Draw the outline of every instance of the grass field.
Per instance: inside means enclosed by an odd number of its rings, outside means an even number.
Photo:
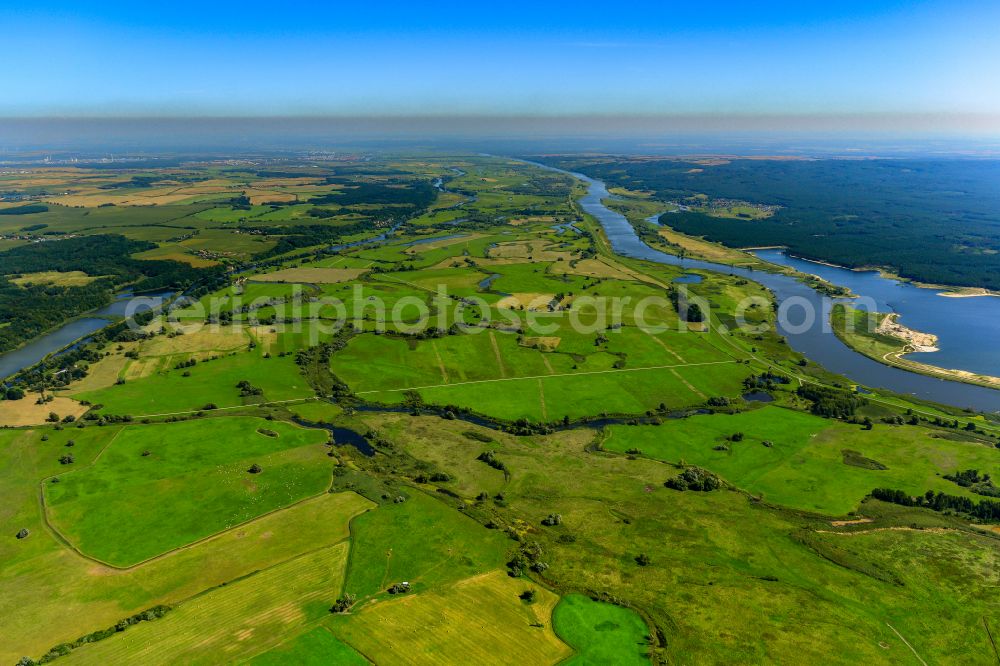
[[[684,462],[712,470],[734,484],[771,502],[840,516],[856,508],[859,502],[875,487],[901,488],[916,495],[930,489],[957,495],[972,494],[941,476],[971,467],[995,475],[1000,474],[1000,463],[995,450],[979,444],[932,438],[928,429],[877,424],[872,431],[794,411],[771,406],[734,415],[694,416],[686,419],[666,421],[662,426],[612,426],[603,448],[621,453],[638,448],[644,455],[673,463]],[[888,468],[880,470],[845,464],[844,450],[856,451]],[[729,442],[727,438],[738,432],[745,434],[741,442]],[[714,450],[722,444],[729,450]],[[762,444],[765,440],[773,444],[769,447]]]
[[[94,630],[114,625],[118,620],[159,603],[174,604],[197,593],[279,563],[306,551],[340,542],[348,536],[348,519],[374,505],[354,493],[326,494],[256,520],[153,561],[127,570],[112,569],[81,558],[48,533],[42,521],[38,498],[40,479],[67,470],[56,461],[71,438],[78,466],[93,460],[118,427],[80,429],[9,430],[0,432],[0,492],[6,500],[0,508],[0,529],[11,535],[26,527],[32,535],[22,541],[12,538],[0,541],[0,620],[0,658],[12,663],[24,655],[40,656],[56,643],[72,640]]]
[[[108,441],[95,463],[59,475],[60,483],[45,483],[45,500],[53,525],[85,554],[116,566],[129,566],[323,491],[328,486],[329,466],[323,464],[325,433],[260,419],[235,417],[161,425],[129,426],[108,434]],[[246,471],[253,464],[259,464],[264,470],[253,476]],[[157,509],[169,501],[172,510],[165,514]],[[277,433],[276,438],[259,433],[265,429]]]
[[[22,287],[27,284],[42,285],[50,285],[66,287],[83,286],[88,284],[99,278],[99,276],[91,276],[81,271],[69,271],[65,272],[53,271],[40,272],[24,274],[19,277],[12,279],[9,281]]]
[[[738,396],[746,370],[696,334],[653,337],[632,328],[609,334],[610,342],[601,346],[567,330],[566,337],[559,337],[558,353],[545,352],[518,344],[517,335],[491,330],[412,343],[384,336],[366,335],[358,337],[331,359],[332,371],[366,399],[385,402],[402,401],[405,390],[416,390],[430,403],[462,406],[506,419],[526,418],[542,421],[604,413],[642,413],[663,403],[674,408],[702,403],[712,395]],[[623,357],[629,359],[623,368],[615,367]]]
[[[157,371],[140,379],[92,391],[81,392],[73,397],[101,405],[106,413],[131,415],[135,416],[197,411],[209,404],[214,404],[220,408],[265,401],[277,401],[311,397],[314,393],[301,375],[291,356],[263,359],[263,352],[259,350],[223,356],[217,360],[199,363],[191,368],[175,369],[173,364],[158,362]],[[264,391],[261,396],[241,397],[237,384],[245,380]]]
[[[128,663],[161,664],[214,664],[246,658],[281,641],[289,633],[329,614],[327,609],[337,597],[348,552],[348,543],[343,543],[307,554],[181,603],[162,619],[137,625],[98,643],[80,648],[67,659],[67,663],[92,664]]]
[[[137,259],[150,260],[167,260],[183,262],[197,268],[207,267],[211,266],[218,265],[218,261],[197,256],[178,244],[174,243],[166,243],[156,248],[138,253],[132,256]]]
[[[347,666],[363,666],[370,663],[349,646],[340,641],[325,627],[316,627],[289,641],[251,659],[248,663],[252,666],[287,666],[291,664],[302,666],[325,666],[331,664]]]
[[[918,534],[898,530],[864,531],[850,535],[824,533],[838,530],[829,522],[752,502],[739,492],[679,492],[662,487],[678,471],[653,460],[587,452],[595,433],[580,430],[544,437],[519,438],[496,432],[489,446],[511,471],[503,504],[490,500],[474,505],[486,515],[540,543],[547,564],[546,579],[566,590],[600,590],[626,599],[666,635],[665,658],[682,661],[695,653],[705,662],[752,662],[823,661],[834,643],[842,660],[884,664],[912,659],[912,654],[885,622],[905,636],[927,662],[959,658],[981,664],[993,658],[982,623],[984,614],[993,626],[1000,618],[989,590],[995,585],[996,540],[989,536],[939,529]],[[366,419],[400,441],[424,419],[385,415]],[[920,526],[919,513],[892,512],[874,526]],[[436,420],[442,439],[458,438],[469,425]],[[543,527],[540,520],[553,512],[563,517],[560,526]],[[955,525],[930,514],[926,527]],[[652,557],[648,566],[639,566],[634,559],[643,552]],[[406,452],[425,458],[418,450],[434,445],[431,440]],[[895,551],[885,551],[885,539],[893,539]],[[733,417],[716,415],[702,418],[724,421]],[[862,514],[876,516],[875,508],[862,508]],[[947,612],[927,614],[932,607],[946,608]],[[837,479],[843,463],[827,476]]]
[[[407,501],[397,504],[387,504],[356,519],[352,527],[353,544],[344,591],[356,595],[361,602],[368,597],[389,598],[385,592],[391,585],[404,581],[410,582],[415,593],[437,589],[444,585],[498,568],[503,562],[508,545],[505,538],[418,491],[409,491]]]
[[[647,628],[642,618],[629,609],[595,601],[583,595],[571,594],[560,600],[553,613],[553,622],[556,634],[574,648],[578,654],[564,663],[577,665],[594,664],[650,664],[646,653],[648,649]]]
[[[554,664],[569,656],[572,651],[552,631],[551,616],[558,599],[555,594],[526,582],[512,579],[501,571],[493,571],[455,583],[444,588],[368,604],[353,613],[349,619],[336,618],[329,623],[335,633],[378,664]],[[535,590],[535,602],[528,604],[518,597],[527,589]]]

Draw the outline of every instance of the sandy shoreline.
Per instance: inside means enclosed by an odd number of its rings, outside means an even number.
[[[934,334],[921,332],[907,327],[899,323],[897,313],[889,313],[878,325],[876,333],[896,338],[905,342],[910,349],[905,353],[927,353],[940,351],[937,346],[938,336]]]

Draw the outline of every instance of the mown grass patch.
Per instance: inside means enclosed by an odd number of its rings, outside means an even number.
[[[321,626],[308,631],[283,644],[255,657],[248,662],[250,666],[288,666],[292,664],[299,666],[326,666],[333,664],[340,666],[364,666],[370,663],[349,646],[339,640],[327,629]]]
[[[563,597],[553,612],[553,622],[556,633],[576,650],[577,655],[563,663],[581,666],[587,664],[648,664],[648,630],[642,618],[633,611],[622,607],[596,601],[578,593]]]

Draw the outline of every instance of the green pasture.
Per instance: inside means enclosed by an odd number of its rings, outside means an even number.
[[[901,488],[916,495],[928,490],[975,497],[963,488],[942,478],[944,474],[971,468],[997,476],[1000,472],[1000,459],[995,450],[977,443],[952,441],[933,437],[933,431],[923,428],[877,424],[872,430],[770,405],[764,408],[732,415],[716,414],[666,421],[660,426],[612,426],[603,447],[621,453],[637,448],[643,455],[669,462],[696,465],[711,470],[737,486],[774,503],[839,516],[856,509],[860,501],[875,487]],[[887,467],[884,471],[844,464],[844,450],[854,451]],[[728,441],[736,433],[743,433],[742,442]]]
[[[24,527],[31,535],[23,540],[12,538],[0,540],[0,633],[0,658],[12,664],[26,654],[38,658],[54,645],[112,625],[123,618],[159,603],[172,604],[216,586],[266,568],[306,551],[340,542],[348,536],[348,519],[373,505],[354,493],[324,494],[281,511],[258,518],[245,525],[126,571],[100,566],[73,553],[45,527],[39,502],[40,484],[49,476],[72,477],[71,469],[83,470],[117,434],[122,427],[94,427],[83,428],[69,427],[57,432],[52,427],[0,431],[0,493],[5,499],[0,514],[0,531],[11,536]],[[174,497],[161,497],[147,521],[170,520]],[[62,466],[57,459],[66,452],[73,452],[76,463]],[[64,446],[73,439],[74,447]]]
[[[248,658],[279,643],[292,632],[296,632],[329,614],[328,608],[336,598],[342,581],[349,544],[344,543],[314,551],[181,603],[159,620],[141,623],[99,642],[78,648],[69,659],[69,663],[92,664],[128,663],[159,664],[218,664],[221,654],[230,661]]]
[[[387,597],[386,591],[392,584],[409,581],[414,592],[437,589],[443,585],[502,567],[509,542],[500,532],[489,530],[467,517],[417,490],[407,489],[405,502],[385,504],[356,518],[352,524],[352,547],[344,590],[357,596],[360,601],[372,596]]]
[[[407,341],[386,336],[364,335],[353,338],[346,348],[331,357],[331,370],[365,399],[387,402],[401,402],[407,389],[417,390],[428,403],[457,405],[506,419],[526,418],[547,421],[608,413],[641,413],[663,404],[675,408],[698,404],[713,396],[737,396],[749,371],[704,342],[700,334],[677,334],[662,345],[646,341],[647,334],[635,331],[623,335],[634,338],[637,359],[627,354],[624,368],[615,368],[621,357],[593,346],[587,356],[570,353],[546,352],[519,344],[516,334],[484,331],[419,341]],[[692,357],[682,361],[677,353],[668,351],[672,344]]]
[[[126,566],[169,551],[322,491],[329,483],[329,465],[323,465],[325,433],[255,418],[233,417],[170,424],[129,426],[114,435],[95,462],[60,474],[60,482],[44,484],[47,511],[55,527],[84,553],[117,566]],[[264,469],[257,475],[246,471],[255,463]],[[277,437],[261,434],[261,429],[277,433]]]
[[[190,368],[176,369],[170,366],[149,376],[101,389],[78,394],[75,398],[103,406],[101,411],[112,414],[136,416],[190,412],[199,410],[210,404],[220,407],[231,407],[268,401],[279,401],[310,397],[314,394],[306,380],[301,374],[293,356],[265,358],[259,348],[253,351],[238,352],[223,356],[215,360],[201,362]],[[237,385],[244,379],[263,391],[262,395],[243,397]]]

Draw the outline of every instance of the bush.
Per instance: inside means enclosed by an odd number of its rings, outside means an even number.
[[[350,609],[354,605],[356,598],[354,594],[346,593],[343,596],[339,597],[330,609],[330,613],[343,613]]]
[[[258,474],[262,472],[262,467],[258,464],[255,463],[250,466],[247,471],[252,474]]]
[[[664,485],[669,488],[683,491],[688,490],[708,492],[722,488],[722,483],[718,476],[706,470],[696,467],[689,467],[676,477],[668,480]]]

